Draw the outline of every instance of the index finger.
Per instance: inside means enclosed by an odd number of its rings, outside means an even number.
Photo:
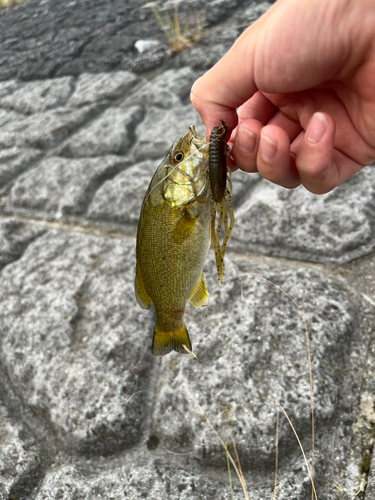
[[[254,79],[254,61],[256,41],[257,36],[264,22],[267,12],[241,35],[231,48],[216,65],[195,82],[191,90],[191,102],[198,112],[206,128],[206,135],[209,135],[213,128],[220,125],[222,119],[230,131],[237,127],[238,119],[236,109],[253,96],[257,89]]]

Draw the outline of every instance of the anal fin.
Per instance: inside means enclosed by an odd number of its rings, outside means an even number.
[[[203,274],[202,272],[188,300],[197,308],[202,306],[207,305],[209,296],[205,283],[205,278]]]

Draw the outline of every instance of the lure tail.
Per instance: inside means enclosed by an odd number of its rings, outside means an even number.
[[[154,332],[153,342],[152,347],[152,354],[155,356],[161,356],[167,354],[173,350],[181,353],[185,352],[183,345],[185,345],[190,351],[192,348],[188,332],[183,321],[181,327],[175,330],[171,331],[164,331],[156,324]]]

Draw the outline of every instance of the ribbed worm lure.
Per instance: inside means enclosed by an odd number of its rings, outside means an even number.
[[[227,128],[222,120],[222,125],[213,129],[210,136],[209,147],[209,173],[211,196],[211,234],[215,255],[219,284],[221,284],[223,278],[225,266],[224,261],[225,248],[234,226],[234,217],[231,196],[232,190],[231,175],[231,171],[226,162],[226,136]],[[224,235],[222,243],[220,245],[220,233],[223,225]],[[218,219],[217,226],[215,220]]]

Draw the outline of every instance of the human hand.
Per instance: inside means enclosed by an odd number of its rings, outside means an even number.
[[[206,127],[206,136],[224,120],[232,134],[229,142],[233,143],[232,153],[237,167],[248,172],[259,171],[264,178],[287,188],[294,188],[301,183],[310,191],[317,194],[326,193],[375,160],[375,4],[373,0],[357,0],[353,2],[342,0],[278,0],[267,12],[243,33],[224,57],[192,86],[191,100]]]

